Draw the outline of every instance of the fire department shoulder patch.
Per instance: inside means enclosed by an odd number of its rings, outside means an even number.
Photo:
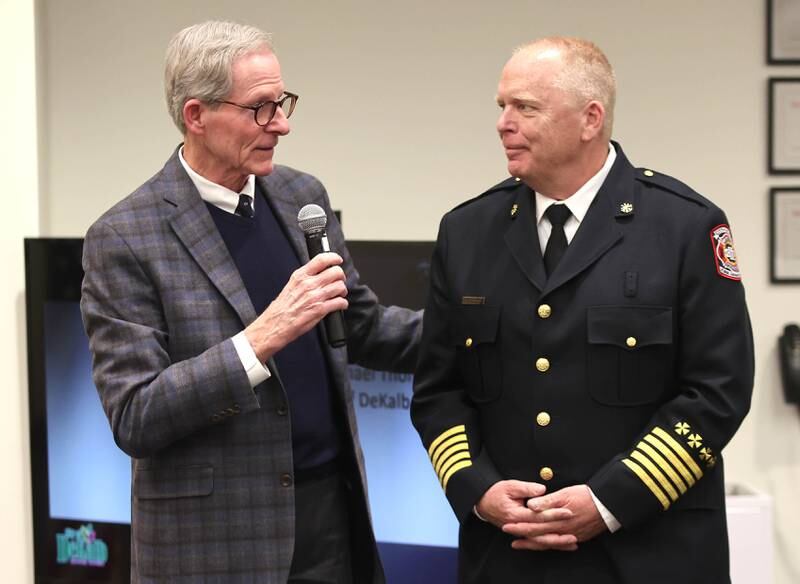
[[[739,281],[741,280],[741,274],[729,226],[724,223],[713,228],[710,233],[714,256],[718,273],[721,277]]]

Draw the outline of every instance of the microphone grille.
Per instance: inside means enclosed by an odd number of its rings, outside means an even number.
[[[327,217],[324,211],[319,205],[313,204],[307,204],[300,209],[297,219],[300,229],[307,234],[316,232],[325,229],[327,222]]]

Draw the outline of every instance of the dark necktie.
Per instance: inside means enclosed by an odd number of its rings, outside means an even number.
[[[563,255],[568,245],[564,229],[564,224],[571,215],[569,208],[563,204],[553,204],[545,211],[545,215],[553,226],[548,240],[546,246],[544,257],[544,264],[548,277],[552,274]]]
[[[239,202],[235,211],[236,214],[245,217],[249,218],[253,218],[254,214],[254,210],[252,204],[252,198],[248,195],[244,194],[240,194]]]

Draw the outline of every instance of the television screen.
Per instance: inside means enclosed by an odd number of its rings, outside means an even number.
[[[81,239],[29,239],[25,241],[32,468],[36,583],[129,582],[130,560],[130,460],[115,444],[91,378],[91,360],[80,317]],[[349,371],[368,473],[370,501],[379,547],[389,583],[444,584],[455,581],[457,524],[409,417],[412,375],[373,371],[352,365]],[[429,261],[433,246],[431,242],[390,242],[354,241],[347,244],[363,281],[375,290],[382,302],[417,309],[423,307],[427,292]]]

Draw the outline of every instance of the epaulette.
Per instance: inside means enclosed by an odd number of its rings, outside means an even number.
[[[647,184],[669,192],[707,207],[711,205],[711,202],[684,183],[670,176],[662,174],[647,168],[637,168],[634,172],[636,179]]]
[[[522,184],[520,179],[515,177],[510,177],[493,186],[479,195],[471,199],[464,201],[451,210],[455,210],[479,200],[487,196],[500,191],[516,188]]]

